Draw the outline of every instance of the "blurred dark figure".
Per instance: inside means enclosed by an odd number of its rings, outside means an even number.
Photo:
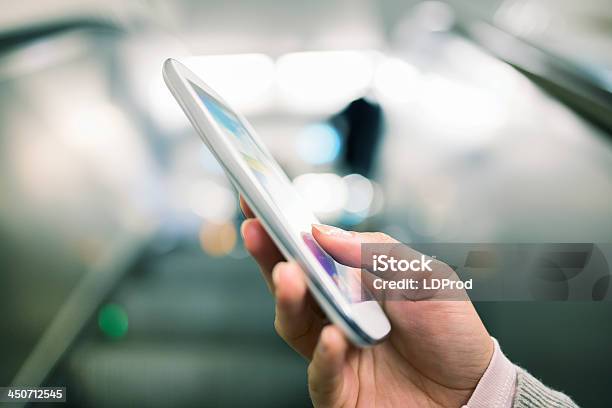
[[[365,177],[369,177],[371,173],[383,129],[383,114],[380,105],[370,99],[360,98],[351,103],[343,110],[332,118],[331,121],[340,131],[344,136],[344,149],[342,158],[347,172],[352,173],[357,173]]]

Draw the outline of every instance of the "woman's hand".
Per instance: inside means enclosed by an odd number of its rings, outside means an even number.
[[[393,326],[388,340],[372,348],[361,349],[351,346],[338,327],[329,324],[307,289],[304,273],[297,264],[286,262],[259,222],[241,200],[243,211],[248,218],[242,225],[242,233],[246,248],[256,260],[269,287],[276,299],[275,328],[279,335],[299,353],[309,360],[308,377],[310,394],[315,407],[395,406],[400,407],[459,407],[467,402],[487,367],[493,352],[493,343],[470,301],[428,300],[417,301],[401,300],[387,301],[382,305]],[[314,226],[312,232],[318,243],[336,260],[346,265],[359,266],[361,259],[361,244],[398,242],[383,234],[349,232],[326,226]]]

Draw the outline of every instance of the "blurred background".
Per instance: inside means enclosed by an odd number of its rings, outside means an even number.
[[[4,2],[0,22],[0,385],[66,385],[69,406],[309,406],[304,363],[273,332],[273,303],[239,237],[240,214],[235,192],[162,83],[161,64],[166,57],[179,57],[246,116],[323,221],[357,230],[381,230],[407,242],[612,242],[612,9],[608,0],[466,0],[449,2],[404,0],[262,1],[83,1],[69,0]],[[612,309],[609,303],[477,303],[483,320],[511,360],[526,368],[549,385],[567,392],[583,407],[612,407]]]

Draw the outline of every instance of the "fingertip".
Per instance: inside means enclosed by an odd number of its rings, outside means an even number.
[[[306,286],[301,269],[296,264],[287,262],[279,262],[274,268],[272,274],[276,295],[277,301],[281,306],[288,306],[302,302],[303,299],[306,294]]]
[[[337,261],[345,265],[358,267],[361,263],[361,243],[358,232],[346,231],[339,228],[326,225],[312,224],[312,232],[313,236],[323,249]]]
[[[288,262],[280,262],[276,264],[272,270],[272,280],[276,288],[279,284],[282,278],[281,275],[284,268],[287,263]]]
[[[269,239],[265,230],[258,219],[248,219],[242,222],[241,231],[245,245],[245,246],[249,253],[257,259],[266,256],[267,250],[266,246]]]
[[[312,368],[309,373],[311,383],[311,387],[317,388],[324,393],[332,393],[337,390],[341,381],[342,368],[345,361],[348,348],[348,343],[344,336],[336,326],[328,325],[321,332],[313,357],[312,364]]]
[[[338,327],[334,325],[328,325],[322,330],[320,342],[321,343],[322,351],[331,356],[342,357],[344,353],[348,346],[348,343],[345,337]]]
[[[312,224],[312,231],[313,235],[321,237],[347,239],[352,239],[355,233],[351,231],[347,231],[337,227],[328,225],[320,224]]]
[[[245,244],[245,246],[250,253],[255,247],[256,242],[257,238],[257,232],[256,230],[258,221],[254,219],[247,219],[242,222],[240,229],[241,235]]]
[[[242,238],[247,238],[246,234],[250,224],[256,220],[250,219],[245,219],[241,224],[241,229],[240,227],[241,235],[244,237]]]

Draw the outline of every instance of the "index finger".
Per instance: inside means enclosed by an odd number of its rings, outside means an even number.
[[[257,219],[247,219],[242,224],[241,231],[246,249],[255,259],[258,264],[269,287],[273,292],[272,276],[272,270],[277,263],[285,260],[283,256],[278,249],[263,227]]]

